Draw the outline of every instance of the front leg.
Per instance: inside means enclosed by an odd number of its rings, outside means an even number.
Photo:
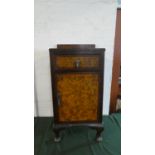
[[[104,129],[104,127],[100,127],[96,128],[97,131],[96,136],[96,140],[97,142],[101,142],[102,141],[102,137],[101,134]]]
[[[55,135],[54,142],[60,142],[61,140],[60,134],[61,128],[59,128],[55,126],[53,126],[53,131]]]
[[[61,140],[60,134],[60,130],[58,129],[53,129],[53,131],[55,134],[54,142],[60,142]]]

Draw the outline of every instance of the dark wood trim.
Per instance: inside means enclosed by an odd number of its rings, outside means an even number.
[[[55,90],[56,86],[54,72],[54,56],[52,52],[50,52],[50,62],[51,76],[51,84],[52,90]],[[58,111],[54,109],[57,109],[58,108],[57,105],[59,105],[54,102],[57,102],[56,95],[56,91],[52,91],[53,105],[53,109],[54,119],[54,123],[58,122]]]
[[[105,51],[105,48],[101,48],[89,49],[79,49],[81,50],[77,49],[62,49],[50,48],[49,51],[53,53],[55,55],[72,55],[74,56],[79,55],[77,56],[81,55],[84,56],[90,55],[89,56],[93,55],[91,56],[95,55],[102,54],[100,53]]]
[[[104,64],[105,52],[105,48],[104,51],[99,54],[101,54],[100,57],[100,68],[99,66],[100,69],[99,74],[100,74],[99,78],[100,76],[99,84],[100,82],[99,89],[99,102],[100,102],[99,104],[98,115],[99,113],[98,118],[98,122],[102,123],[100,122],[102,122],[102,118],[103,104],[103,91],[104,87],[103,89],[104,83]]]
[[[118,78],[120,75],[121,58],[121,10],[119,7],[117,10],[116,24],[115,37],[114,53],[113,62],[112,80],[111,90],[110,105],[110,113],[112,113],[116,111],[116,102],[118,93],[120,88],[118,87],[120,87],[118,83]]]
[[[55,68],[54,71],[54,72],[59,73],[65,73],[78,72],[99,72],[100,70],[100,68],[81,68],[75,69],[77,68],[73,69],[59,69]]]
[[[60,128],[65,128],[74,126],[79,127],[83,126],[84,127],[88,127],[86,126],[93,127],[102,127],[103,124],[94,122],[91,123],[91,121],[89,124],[84,122],[82,123],[77,123],[79,124],[75,123],[77,124],[72,123],[68,124],[62,123],[58,124],[54,124],[55,127]]]
[[[95,44],[57,44],[57,48],[62,49],[94,49],[95,48]]]

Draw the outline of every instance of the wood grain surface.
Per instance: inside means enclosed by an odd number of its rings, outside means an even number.
[[[99,56],[56,56],[56,67],[59,68],[67,68],[65,69],[75,68],[76,66],[76,62],[78,61],[80,62],[79,65],[80,68],[90,68],[94,67],[95,68],[99,67]]]
[[[59,120],[60,122],[67,121],[93,121],[97,120],[97,114],[99,95],[99,75],[96,73],[70,73],[68,74],[57,74],[56,78],[57,84],[57,92],[59,93],[60,97],[60,102],[58,116],[59,114]]]

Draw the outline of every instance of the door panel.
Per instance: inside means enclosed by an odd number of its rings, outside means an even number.
[[[92,121],[96,121],[97,119],[99,99],[99,74],[97,73],[89,73],[85,72],[87,73],[63,73],[56,74],[56,82],[58,102],[58,116],[59,122],[65,122]]]

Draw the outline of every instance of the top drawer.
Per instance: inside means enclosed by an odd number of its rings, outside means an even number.
[[[83,68],[98,68],[99,66],[99,55],[83,55],[79,56],[81,55],[76,56],[72,55],[64,55],[60,56],[62,55],[57,55],[55,58],[55,62],[56,68],[65,69]]]

